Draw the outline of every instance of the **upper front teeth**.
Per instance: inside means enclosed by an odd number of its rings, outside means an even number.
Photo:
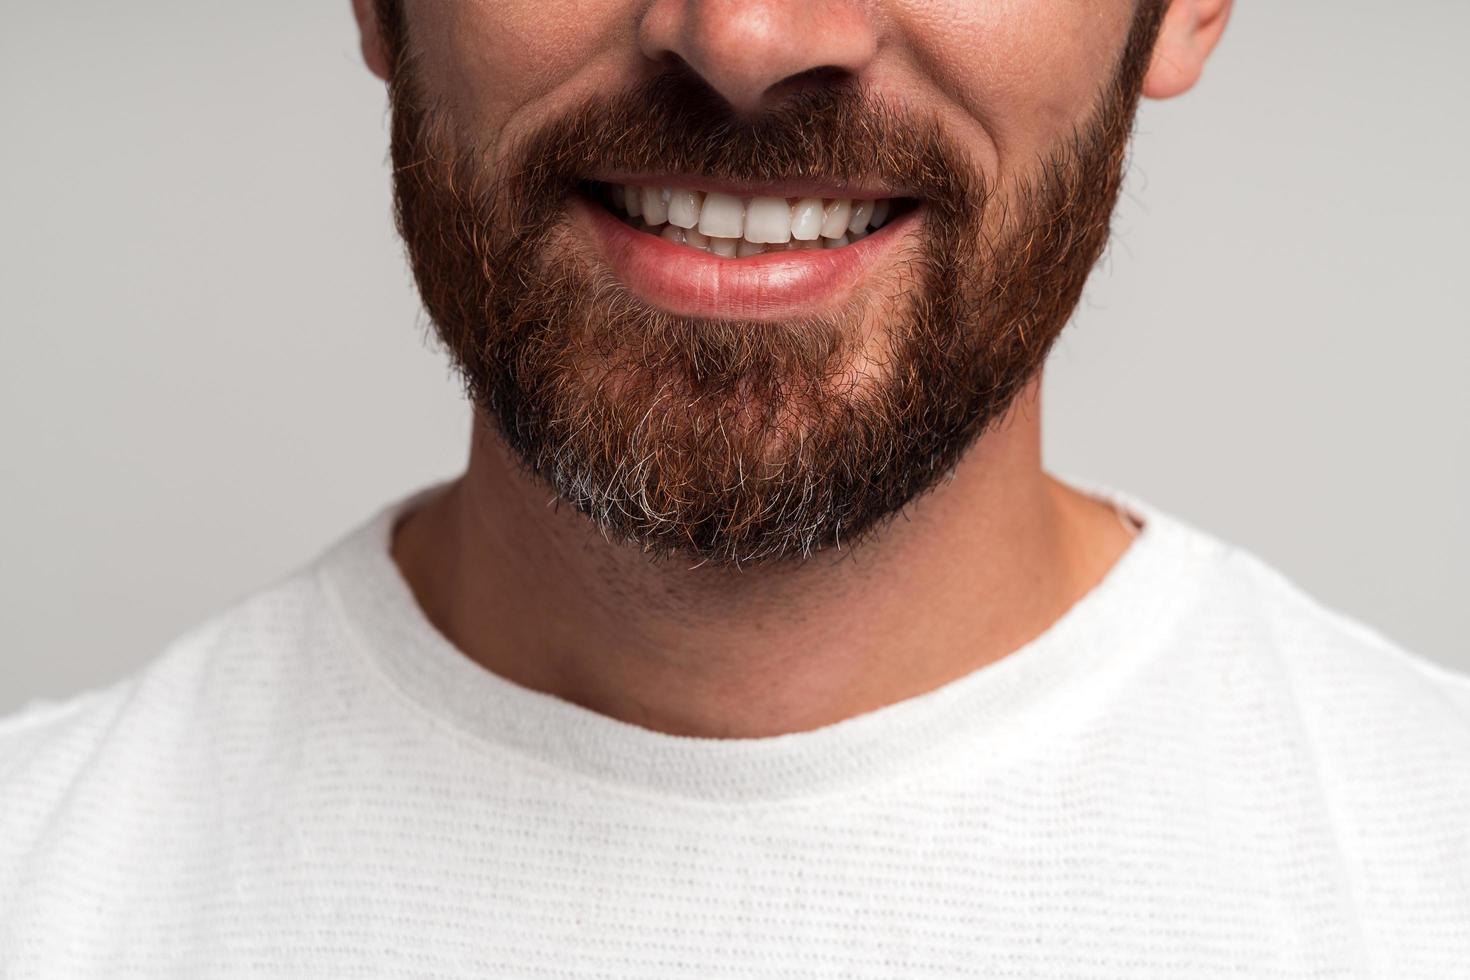
[[[781,244],[791,240],[793,216],[792,208],[785,199],[772,197],[755,197],[746,204],[744,219],[744,237],[751,242],[763,244]],[[705,211],[706,217],[711,206],[707,200]],[[739,202],[735,200],[735,207],[739,208]],[[701,218],[702,231],[705,219]]]
[[[744,234],[746,205],[741,199],[721,193],[711,193],[704,196],[703,202],[696,202],[699,215],[698,228],[701,233],[711,237],[740,238]],[[752,237],[751,241],[758,241]],[[789,238],[789,225],[787,233]]]
[[[805,241],[819,239],[825,221],[826,205],[821,198],[802,198],[792,207],[791,234],[794,239]]]
[[[701,202],[699,192],[685,189],[671,189],[671,196],[668,213],[669,223],[685,229],[693,228],[699,223],[701,215]]]
[[[630,217],[644,219],[650,231],[669,240],[727,256],[742,256],[766,251],[765,246],[810,247],[836,247],[856,240],[886,223],[890,210],[890,200],[758,197],[742,198],[718,192],[705,193],[686,188],[612,184],[610,188],[612,203]]]

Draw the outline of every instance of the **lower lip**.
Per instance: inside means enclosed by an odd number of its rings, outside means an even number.
[[[597,203],[575,193],[571,201],[572,222],[587,229],[611,270],[631,291],[652,304],[673,313],[706,317],[773,319],[842,302],[863,279],[875,263],[915,230],[921,208],[908,211],[860,240],[840,248],[784,251],[734,259],[720,257],[632,228]]]

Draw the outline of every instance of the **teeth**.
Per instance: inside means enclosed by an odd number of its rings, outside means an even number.
[[[799,200],[792,210],[791,223],[791,237],[801,241],[812,241],[820,238],[825,213],[823,201],[819,198],[804,198]]]
[[[713,237],[739,238],[743,236],[744,228],[745,208],[742,199],[729,195],[715,192],[706,195],[702,207],[698,225],[700,233]]]
[[[671,188],[645,187],[642,190],[641,205],[644,218],[651,224],[665,224],[668,220],[668,205],[671,194]]]
[[[847,199],[838,199],[829,203],[825,210],[825,216],[821,231],[821,235],[826,238],[834,239],[845,234],[847,230],[852,208],[852,202]]]
[[[754,197],[746,208],[744,237],[752,243],[781,244],[789,242],[792,236],[792,215],[791,208],[785,199],[772,197]]]
[[[673,187],[668,207],[668,222],[686,229],[695,228],[699,223],[703,200],[702,192]]]
[[[685,245],[727,258],[738,258],[785,250],[842,247],[860,240],[886,223],[894,205],[892,199],[804,198],[794,200],[765,196],[743,199],[732,195],[677,187],[608,184],[608,198],[613,208],[629,216],[629,225],[678,245]]]
[[[880,228],[886,223],[890,208],[890,201],[886,199],[875,201],[870,222],[871,226],[875,229]]]

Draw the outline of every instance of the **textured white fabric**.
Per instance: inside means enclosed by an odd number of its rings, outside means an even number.
[[[1470,977],[1470,682],[1401,651],[1368,629],[1320,606],[1256,559],[1131,496],[1093,486],[1147,523],[1106,579],[1041,636],[1007,658],[929,693],[815,731],[755,740],[696,740],[644,730],[510,683],[464,659],[423,618],[385,549],[397,502],[305,569],[183,637],[137,676],[61,703],[38,704],[0,723],[0,977],[29,977],[1047,977]]]

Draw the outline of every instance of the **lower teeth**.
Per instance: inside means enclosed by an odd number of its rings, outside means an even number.
[[[684,229],[672,224],[652,225],[642,218],[632,219],[617,215],[625,223],[640,231],[660,237],[669,242],[728,258],[743,258],[776,251],[832,249],[846,246],[866,236],[869,232],[847,233],[835,239],[822,237],[808,241],[793,239],[783,244],[761,244],[742,239],[717,238],[705,236],[693,229]]]

